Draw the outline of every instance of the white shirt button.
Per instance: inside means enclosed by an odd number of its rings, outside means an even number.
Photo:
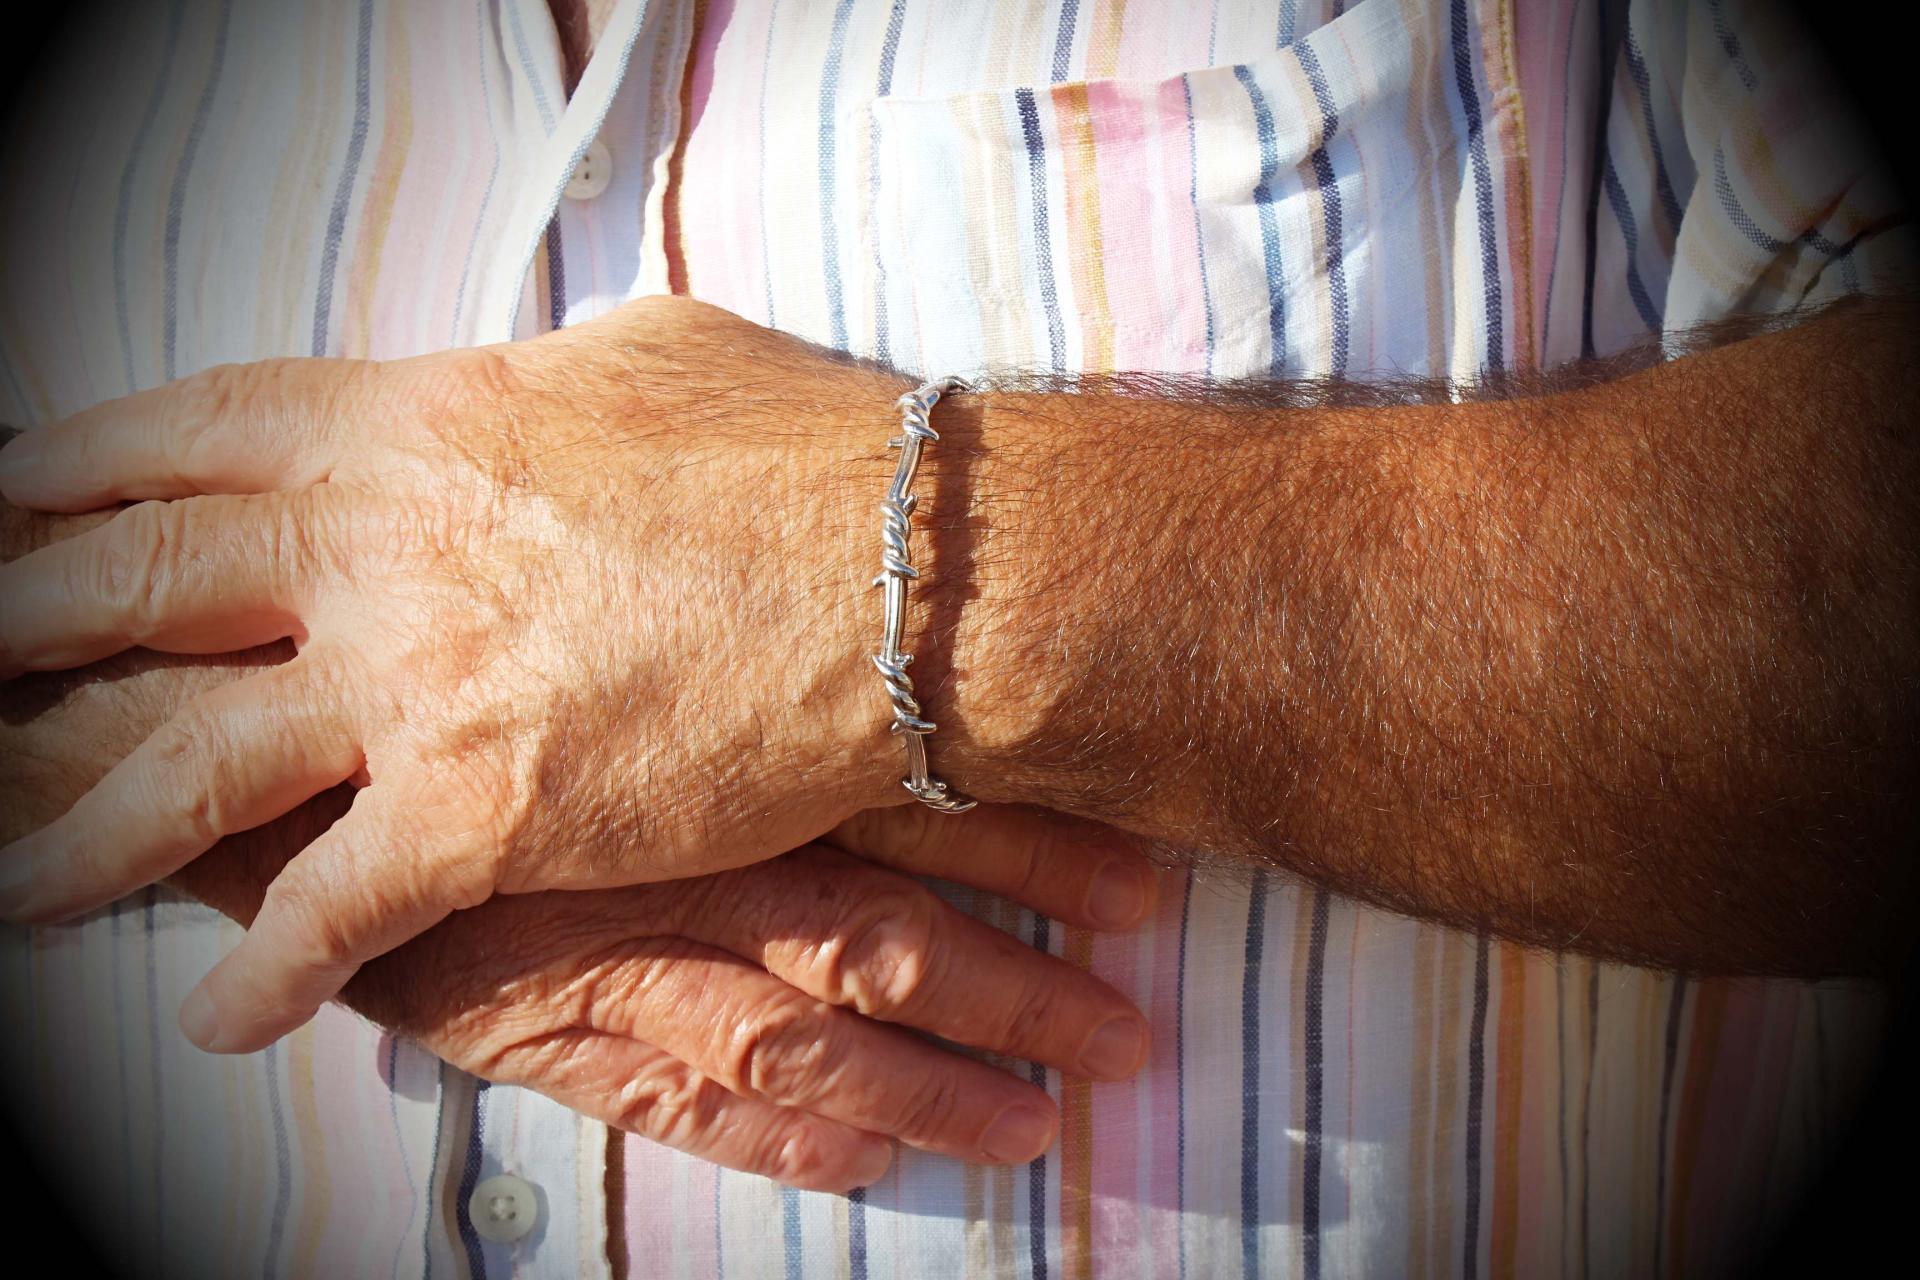
[[[531,1232],[537,1224],[539,1209],[537,1195],[533,1186],[524,1180],[511,1174],[500,1174],[482,1181],[472,1194],[467,1206],[469,1218],[476,1232],[487,1241],[508,1243],[520,1240]]]
[[[588,145],[563,193],[567,198],[578,201],[590,200],[605,192],[612,179],[612,157],[607,147],[597,138]]]

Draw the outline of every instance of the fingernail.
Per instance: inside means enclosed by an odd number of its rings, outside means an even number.
[[[18,840],[0,850],[0,918],[10,922],[19,922],[28,904],[33,865],[33,860],[25,840]]]
[[[878,1142],[869,1145],[854,1165],[851,1176],[855,1185],[861,1187],[869,1186],[884,1176],[892,1162],[892,1145],[887,1142]]]
[[[1106,928],[1123,928],[1135,924],[1146,910],[1148,894],[1144,871],[1136,865],[1118,861],[1107,864],[1094,878],[1088,902],[1089,914],[1096,923]]]
[[[0,449],[0,490],[11,495],[14,483],[36,465],[41,448],[39,437],[40,433],[36,431],[26,431],[15,437]]]
[[[180,1008],[178,1019],[179,1027],[189,1040],[204,1051],[215,1053],[222,1052],[218,1012],[212,999],[203,988],[196,987],[187,997]]]
[[[982,1151],[991,1160],[1004,1163],[1023,1163],[1034,1159],[1050,1145],[1054,1126],[1053,1117],[1046,1112],[1025,1104],[1020,1104],[1009,1108],[994,1120],[982,1138]]]
[[[1138,1019],[1127,1015],[1110,1019],[1096,1031],[1084,1047],[1080,1060],[1083,1072],[1088,1076],[1104,1079],[1117,1079],[1132,1074],[1144,1057],[1145,1041],[1144,1030]]]

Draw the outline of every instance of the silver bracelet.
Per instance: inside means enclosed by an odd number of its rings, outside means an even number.
[[[945,395],[971,389],[962,379],[950,377],[926,384],[896,401],[903,414],[902,433],[888,442],[901,450],[894,478],[883,502],[883,568],[873,583],[886,589],[882,650],[872,660],[884,678],[894,714],[890,731],[904,738],[909,769],[902,785],[925,805],[946,813],[960,813],[975,807],[976,801],[950,789],[946,783],[930,775],[925,739],[937,726],[922,717],[907,670],[914,658],[901,651],[908,581],[920,576],[911,563],[909,545],[911,518],[918,499],[909,492],[925,443],[940,438],[930,425],[931,409]]]

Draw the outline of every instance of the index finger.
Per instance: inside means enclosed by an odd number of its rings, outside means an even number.
[[[1026,806],[982,805],[962,815],[939,814],[920,804],[908,803],[860,812],[827,835],[823,841],[866,859],[914,874],[933,876],[995,893],[1063,922],[1104,930],[1129,929],[1141,923],[1151,910],[1157,885],[1153,864],[1124,833],[1093,822]]]
[[[60,422],[21,433],[0,448],[0,493],[17,505],[48,511],[80,512],[130,500],[173,499],[208,494],[250,494],[300,486],[326,479],[339,459],[340,421],[363,416],[369,391],[370,362],[320,358],[290,358],[213,367],[174,382],[96,405]]]
[[[915,1027],[954,1042],[1039,1062],[1094,1079],[1117,1079],[1131,1075],[1145,1060],[1149,1038],[1144,1018],[1124,996],[1088,973],[964,914],[910,880],[824,846],[810,846],[781,858],[689,883],[677,929],[684,935],[759,962],[771,973],[813,997],[878,1019]]]

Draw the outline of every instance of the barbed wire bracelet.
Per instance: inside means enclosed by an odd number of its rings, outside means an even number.
[[[910,555],[911,518],[918,500],[910,491],[925,443],[940,439],[930,424],[931,409],[944,396],[970,390],[969,384],[952,376],[924,384],[896,401],[902,413],[902,433],[889,441],[889,447],[901,449],[895,473],[883,502],[883,567],[872,583],[885,589],[884,620],[881,650],[872,660],[885,681],[893,715],[890,731],[904,739],[908,769],[902,785],[921,802],[944,813],[962,813],[977,803],[930,774],[925,740],[937,726],[923,717],[908,670],[913,656],[902,651],[908,583],[919,577]]]

